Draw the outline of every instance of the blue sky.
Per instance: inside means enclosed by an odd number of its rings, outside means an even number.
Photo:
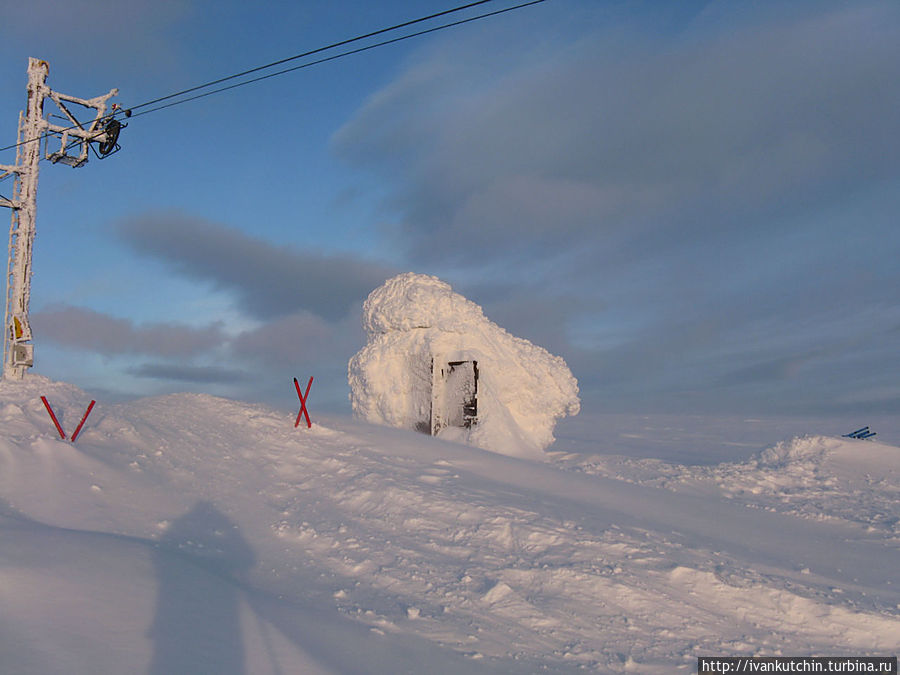
[[[564,357],[580,382],[585,411],[765,414],[900,413],[900,233],[900,6],[895,2],[606,2],[602,0],[548,0],[540,5],[338,60],[133,119],[121,136],[122,152],[79,169],[41,164],[32,302],[37,372],[111,398],[189,389],[292,408],[292,377],[316,376],[310,407],[348,412],[346,362],[364,342],[358,314],[367,293],[402,270],[436,274],[479,305],[501,326]],[[33,0],[4,6],[0,37],[0,147],[14,142],[29,55],[49,61],[51,88],[87,98],[119,87],[118,102],[128,107],[213,79],[454,6],[434,1],[248,3],[226,0]],[[494,0],[483,9],[511,7],[509,0]]]

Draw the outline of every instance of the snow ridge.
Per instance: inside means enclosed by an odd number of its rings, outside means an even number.
[[[802,520],[774,507],[790,490],[723,493],[725,477],[749,473],[745,487],[765,481],[771,466],[754,457],[741,467],[683,467],[683,474],[667,474],[668,490],[643,480],[630,483],[627,463],[604,478],[558,463],[528,461],[390,428],[341,419],[316,418],[311,429],[294,429],[292,415],[205,395],[181,394],[97,407],[76,445],[58,439],[38,396],[46,393],[65,422],[82,413],[89,394],[30,374],[20,386],[0,385],[0,647],[4,665],[26,675],[79,675],[100,672],[203,672],[197,664],[216,664],[225,675],[324,673],[559,673],[690,672],[699,654],[886,655],[895,650],[900,629],[900,553],[889,532],[851,519]],[[896,447],[818,437],[788,443],[772,453],[779,471],[802,478],[793,470],[811,461],[837,480],[860,479],[849,488],[866,497],[896,490]],[[828,476],[821,474],[806,485],[829,505]]]

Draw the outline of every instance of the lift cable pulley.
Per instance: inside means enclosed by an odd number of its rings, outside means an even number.
[[[114,115],[117,109],[114,103],[113,110],[113,114],[108,116],[102,121],[101,126],[103,133],[102,139],[97,142],[96,146],[92,146],[98,158],[102,159],[119,151],[121,147],[118,143],[119,133],[128,125],[119,121]],[[124,112],[125,117],[131,117],[131,111],[127,108]]]

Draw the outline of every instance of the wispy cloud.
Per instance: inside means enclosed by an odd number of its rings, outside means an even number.
[[[224,345],[227,338],[219,324],[197,328],[178,323],[155,323],[137,324],[128,319],[118,318],[89,309],[62,305],[49,307],[32,315],[32,321],[40,337],[61,346],[85,350],[104,355],[140,354],[176,358],[187,358],[208,352]]]
[[[186,277],[211,283],[214,287],[232,292],[239,307],[250,316],[265,321],[303,311],[309,312],[329,320],[340,320],[355,306],[363,301],[369,292],[393,274],[391,268],[347,255],[325,255],[303,252],[288,246],[271,244],[220,224],[175,213],[143,215],[117,224],[118,235],[136,252],[151,256],[169,265]]]
[[[271,368],[283,368],[289,364],[313,364],[337,360],[346,361],[352,353],[360,347],[364,340],[359,313],[353,313],[343,320],[333,323],[307,312],[299,312],[269,321],[257,328],[246,331],[235,337],[230,346],[232,352],[235,357]]]
[[[130,320],[79,307],[55,306],[34,314],[32,319],[39,341],[101,358],[111,379],[131,381],[121,386],[139,390],[145,387],[134,380],[155,381],[149,390],[154,393],[179,390],[186,382],[222,395],[265,400],[280,406],[290,407],[294,401],[291,381],[294,376],[316,375],[316,400],[333,409],[346,407],[346,370],[348,358],[365,343],[358,310],[333,323],[304,311],[265,321],[235,334],[226,334],[219,324],[199,328],[176,322],[136,324]]]
[[[26,2],[2,2],[3,20],[0,24],[0,35],[8,42],[20,40],[39,50],[31,53],[48,59],[47,49],[66,56],[66,65],[74,69],[96,67],[102,62],[108,70],[117,70],[126,65],[135,68],[145,65],[147,61],[172,63],[176,56],[176,42],[168,31],[194,12],[196,4],[195,0],[168,0],[161,2],[154,0],[68,0],[61,2],[54,0],[30,0]]]
[[[635,17],[620,22],[601,6],[584,12],[575,38],[570,26],[542,25],[543,41],[511,31],[496,49],[465,41],[444,42],[419,53],[419,59],[380,90],[332,137],[333,148],[342,159],[385,178],[391,188],[387,201],[398,223],[390,232],[415,265],[448,270],[483,297],[483,304],[514,333],[538,336],[570,359],[586,390],[618,405],[665,407],[679,401],[693,406],[826,409],[844,390],[886,382],[882,364],[893,364],[886,329],[896,322],[896,289],[900,283],[900,241],[893,214],[900,205],[900,6],[877,1],[805,3],[787,10],[778,3],[763,3],[746,12],[743,3],[717,3],[694,17],[662,26]],[[516,47],[528,54],[511,65],[502,57]],[[842,373],[842,382],[828,384],[828,373]]]
[[[364,108],[334,136],[334,148],[343,158],[399,177],[393,199],[414,257],[429,260],[450,255],[477,265],[486,258],[540,248],[596,247],[598,253],[668,242],[667,231],[676,231],[681,239],[732,228],[829,198],[835,189],[848,190],[895,176],[900,168],[897,67],[900,57],[899,10],[889,3],[822,4],[822,10],[742,26],[724,25],[694,33],[621,35],[622,28],[599,25],[565,49],[554,43],[539,67],[531,60],[485,85],[483,63],[465,57],[470,44],[446,43],[370,99]],[[467,247],[447,247],[453,241],[466,243]]]
[[[246,372],[218,366],[194,366],[181,364],[159,363],[146,363],[126,369],[128,373],[139,378],[148,378],[176,382],[182,382],[200,384],[226,384],[243,383],[250,379],[250,375]]]

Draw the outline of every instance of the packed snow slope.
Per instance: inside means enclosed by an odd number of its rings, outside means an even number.
[[[442,407],[445,392],[433,392],[434,374],[451,361],[477,362],[477,424],[468,429],[453,425],[441,429],[437,436],[517,457],[538,458],[554,440],[553,431],[558,419],[580,412],[577,382],[563,359],[522,338],[515,337],[485,317],[481,307],[452,290],[451,286],[434,276],[406,272],[388,280],[369,295],[363,306],[363,326],[368,336],[367,344],[349,361],[348,370],[351,403],[356,416],[366,421],[413,430],[430,430],[434,406]],[[449,391],[446,396],[459,399],[459,391]]]
[[[312,429],[294,428],[292,415],[204,395],[182,394],[96,407],[76,444],[60,440],[39,398],[46,395],[70,434],[92,397],[72,386],[31,375],[22,383],[0,382],[0,672],[13,674],[214,673],[220,675],[326,673],[651,673],[695,672],[697,655],[894,655],[900,641],[900,447],[824,436],[797,438],[732,463],[694,466],[605,454],[553,452],[542,462],[522,460],[401,430],[315,415]]]

